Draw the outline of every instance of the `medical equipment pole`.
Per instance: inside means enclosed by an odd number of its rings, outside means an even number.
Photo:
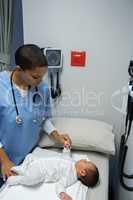
[[[129,83],[129,90],[127,106],[127,113],[125,123],[125,132],[121,137],[120,149],[119,154],[119,166],[120,172],[119,176],[120,178],[120,182],[123,188],[124,188],[128,191],[133,191],[133,186],[130,186],[125,183],[124,179],[133,179],[133,174],[128,174],[124,172],[124,168],[127,154],[128,149],[127,142],[130,134],[133,118],[133,79],[133,62],[130,62],[129,69],[128,71],[131,79]]]

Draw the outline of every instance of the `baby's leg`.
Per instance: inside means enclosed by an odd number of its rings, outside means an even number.
[[[35,163],[30,164],[26,171],[25,170],[25,174],[23,175],[16,176],[12,176],[8,178],[7,183],[9,185],[16,185],[18,184],[30,186],[35,185],[44,181],[45,177],[44,176],[44,172],[42,175],[41,167],[40,167],[38,162],[33,162]]]
[[[6,184],[9,186],[12,186],[20,184],[23,178],[23,176],[22,175],[18,175],[16,176],[12,176],[8,177],[7,182],[6,180]]]
[[[19,175],[24,175],[26,170],[27,170],[28,165],[34,161],[35,159],[36,161],[36,156],[35,158],[32,154],[28,154],[24,160],[23,163],[18,166],[15,166],[11,168],[11,170]]]
[[[20,165],[24,168],[22,169],[26,169],[28,165],[37,159],[36,157],[31,154],[28,154],[25,158],[22,164]]]
[[[7,179],[7,183],[9,186],[20,185],[30,186],[35,185],[39,183],[43,182],[42,176],[39,177],[38,175],[36,178],[36,175],[30,177],[25,175],[18,175],[16,176],[11,176]]]
[[[7,180],[7,184],[8,186],[21,185],[30,186],[35,185],[41,182],[40,181],[39,179],[34,179],[34,177],[30,177],[21,175],[17,176],[10,176]]]

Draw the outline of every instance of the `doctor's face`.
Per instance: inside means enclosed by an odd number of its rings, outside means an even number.
[[[47,72],[47,66],[42,67],[38,66],[40,67],[37,67],[33,69],[28,69],[23,71],[21,75],[22,80],[28,85],[31,86],[37,86],[42,80],[44,76]]]

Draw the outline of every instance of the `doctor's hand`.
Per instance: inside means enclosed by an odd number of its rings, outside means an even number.
[[[13,176],[17,174],[13,172],[12,173],[11,168],[16,165],[11,161],[8,159],[6,159],[6,160],[2,162],[1,167],[1,171],[3,178],[4,181],[6,181],[6,180],[9,176]]]
[[[50,135],[52,139],[56,140],[58,142],[64,146],[68,146],[71,147],[72,143],[72,142],[68,134],[61,134],[57,132],[59,131],[53,131]]]
[[[61,134],[61,139],[64,146],[64,147],[69,148],[71,147],[72,143],[72,142],[68,134]]]

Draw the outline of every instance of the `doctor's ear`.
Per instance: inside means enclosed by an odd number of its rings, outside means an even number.
[[[23,69],[18,65],[17,64],[15,70],[18,71],[23,71]]]

